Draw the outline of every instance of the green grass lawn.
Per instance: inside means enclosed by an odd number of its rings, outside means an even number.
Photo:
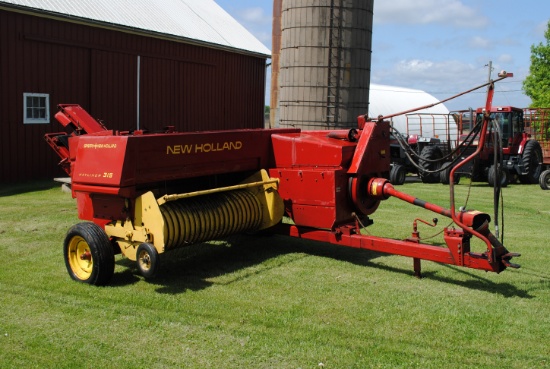
[[[550,191],[542,191],[538,185],[512,185],[504,190],[504,243],[510,251],[521,252],[520,269],[497,274],[423,261],[423,279],[413,278],[412,259],[276,236],[234,236],[223,242],[212,242],[162,254],[162,274],[152,282],[142,279],[133,263],[117,256],[115,274],[109,286],[100,288],[71,281],[63,261],[62,243],[67,229],[78,222],[75,201],[56,184],[48,182],[24,186],[0,188],[0,368],[449,368],[550,368]],[[402,239],[409,237],[415,217],[431,220],[436,214],[390,198],[373,215],[374,223],[367,231],[373,235]],[[492,188],[476,183],[470,188],[464,180],[456,187],[457,207],[463,205],[492,214]],[[407,183],[397,189],[448,207],[448,186]],[[419,225],[421,236],[434,243],[443,242],[439,231],[450,222],[441,218],[437,229]],[[483,251],[485,245],[473,245]]]

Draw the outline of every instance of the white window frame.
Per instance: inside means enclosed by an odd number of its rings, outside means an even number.
[[[41,93],[23,93],[23,124],[50,124],[50,113],[49,94]],[[45,116],[42,118],[38,118],[28,117],[27,112],[27,97],[45,97],[45,112]],[[35,108],[34,106],[29,108]]]

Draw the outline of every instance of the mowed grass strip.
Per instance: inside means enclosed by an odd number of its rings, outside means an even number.
[[[162,255],[163,270],[157,279],[147,282],[138,273],[133,263],[117,255],[115,275],[108,287],[97,288],[72,281],[66,272],[61,247],[67,228],[78,222],[74,200],[54,183],[44,182],[25,186],[0,187],[0,368],[453,368],[550,368],[550,249],[547,238],[550,227],[550,191],[543,191],[536,185],[512,185],[504,190],[505,219],[499,221],[508,250],[523,254],[516,260],[523,268],[496,274],[423,261],[423,280],[413,278],[412,259],[277,236],[240,236],[193,246]],[[366,230],[372,235],[402,239],[410,236],[414,219],[440,218],[437,228],[418,225],[425,242],[442,243],[441,229],[449,220],[396,199],[389,199],[371,216],[375,224]],[[493,214],[492,189],[482,184],[469,185],[463,179],[456,189],[457,209],[468,198],[467,207]],[[409,182],[397,189],[443,206],[449,206],[449,187]],[[484,244],[473,245],[483,252]]]

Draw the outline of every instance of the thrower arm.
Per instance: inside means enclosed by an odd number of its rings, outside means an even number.
[[[105,131],[108,129],[100,122],[95,119],[85,110],[80,105],[74,104],[58,104],[59,110],[55,115],[56,120],[66,128],[71,131],[71,136],[86,134],[90,134]]]
[[[491,241],[476,230],[463,223],[461,219],[457,216],[455,204],[454,187],[454,183],[455,173],[457,170],[473,160],[479,155],[485,144],[490,115],[494,93],[494,82],[513,76],[512,73],[503,72],[499,72],[499,78],[494,81],[490,81],[484,85],[488,86],[485,109],[482,126],[479,137],[479,143],[477,146],[476,151],[460,162],[451,169],[449,177],[450,203],[450,212],[453,222],[464,229],[468,229],[469,232],[481,239],[486,243],[488,253],[491,249]]]

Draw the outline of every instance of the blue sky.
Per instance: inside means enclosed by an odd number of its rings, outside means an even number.
[[[424,90],[439,99],[443,99],[486,82],[488,77],[488,62],[493,61],[493,79],[501,69],[512,72],[515,76],[497,84],[494,101],[495,105],[529,106],[531,100],[522,93],[522,82],[529,73],[531,46],[546,42],[544,35],[550,16],[550,1],[532,0],[517,1],[502,0],[374,0],[374,19],[371,82],[381,84]],[[214,0],[267,46],[271,49],[272,0]],[[446,103],[449,110],[473,108],[484,105],[485,91],[470,94]]]

